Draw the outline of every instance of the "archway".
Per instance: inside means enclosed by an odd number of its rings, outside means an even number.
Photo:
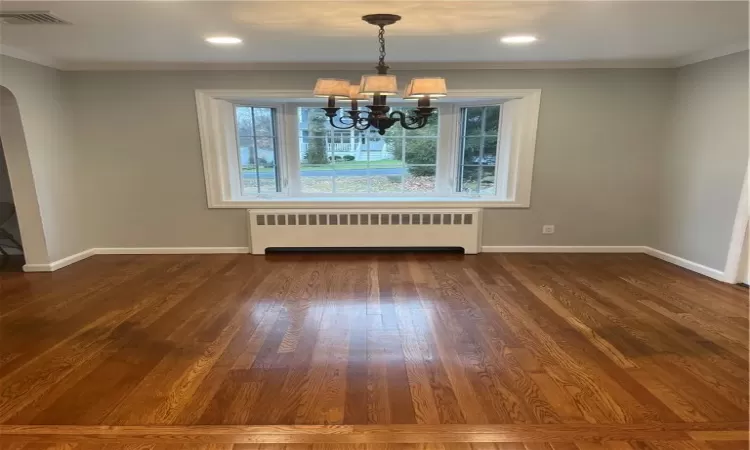
[[[26,263],[25,269],[38,265],[45,265],[49,263],[49,259],[35,184],[19,107],[16,97],[8,88],[0,85],[0,134],[10,181],[20,233],[20,237],[23,244]]]
[[[0,271],[20,271],[24,263],[23,254],[23,247],[21,242],[20,229],[15,209],[15,203],[12,189],[10,185],[8,169],[6,164],[1,135],[0,137]]]

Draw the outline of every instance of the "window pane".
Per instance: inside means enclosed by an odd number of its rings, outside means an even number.
[[[277,192],[277,181],[275,172],[269,170],[258,173],[247,171],[242,171],[242,187],[243,195],[251,195],[261,193],[268,193]]]
[[[467,193],[478,193],[479,167],[473,166],[465,166],[461,168],[459,191]]]
[[[464,108],[465,114],[464,118],[465,136],[477,136],[482,134],[483,114],[483,107],[470,107],[468,108]]]
[[[303,192],[308,193],[333,193],[333,177],[310,177],[306,178],[302,178],[301,183],[301,187]]]
[[[240,137],[238,140],[239,151],[240,161],[240,165],[242,169],[248,169],[255,165],[255,149],[254,138],[250,137]]]
[[[371,177],[371,188],[370,192],[377,193],[402,193],[403,175],[376,175]]]
[[[253,128],[252,108],[246,107],[237,107],[235,111],[236,111],[236,122],[238,134],[239,137],[251,136]]]
[[[235,109],[235,116],[237,135],[238,155],[239,159],[242,195],[251,195],[276,192],[280,190],[278,179],[276,163],[277,157],[277,142],[275,120],[276,115],[274,108],[267,108],[237,105]]]
[[[303,165],[302,169],[304,169],[306,165],[312,165],[317,166],[329,164],[329,155],[326,146],[326,142],[324,138],[320,138],[312,135],[302,142],[300,147],[301,159]]]
[[[405,149],[405,164],[436,164],[437,144],[437,139],[427,138],[407,138],[404,143]]]
[[[380,136],[376,130],[357,131],[335,129],[320,109],[304,107],[298,110],[301,187],[303,193],[339,193],[362,194],[403,193],[404,176],[409,177],[407,164],[435,165],[437,150],[437,119],[432,127],[428,126],[421,130],[405,130],[398,124],[388,130],[385,136]],[[343,127],[348,121],[341,110],[333,123]]]
[[[461,117],[464,122],[461,127],[462,133],[460,141],[462,147],[460,161],[463,164],[459,167],[457,191],[483,195],[496,195],[496,170],[499,123],[501,115],[501,105],[494,106],[471,107],[463,108]]]
[[[494,165],[496,158],[498,141],[496,136],[484,138],[481,158],[479,164],[484,165]]]
[[[463,150],[463,164],[479,164],[481,149],[481,145],[482,137],[468,137],[464,139]]]
[[[367,175],[363,176],[356,176],[344,175],[340,172],[337,172],[335,189],[337,193],[365,193],[369,192],[369,185],[368,187],[369,178]]]
[[[469,165],[494,165],[496,160],[497,148],[497,138],[481,136],[482,137],[469,137],[465,138],[463,149],[463,163]]]
[[[258,164],[262,166],[274,165],[276,157],[275,152],[275,138],[256,137],[256,144],[257,156]]]
[[[273,136],[275,135],[272,117],[272,110],[269,108],[253,108],[253,116],[255,128],[253,133],[257,136]]]
[[[501,106],[496,106],[484,107],[485,113],[485,128],[484,135],[497,135],[499,126],[500,114]]]
[[[481,169],[481,178],[480,193],[487,195],[496,195],[496,185],[495,178],[496,170],[495,166],[482,166]]]
[[[465,131],[465,136],[496,135],[498,131],[501,107],[499,104],[494,106],[470,107],[464,109]]]
[[[404,191],[408,193],[427,193],[435,191],[436,177],[436,166],[408,166],[408,172],[404,180]]]

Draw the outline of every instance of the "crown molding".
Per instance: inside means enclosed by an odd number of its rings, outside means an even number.
[[[271,63],[267,62],[245,63],[177,62],[173,63],[159,62],[73,62],[61,65],[61,70],[72,71],[181,71],[185,70],[208,71],[254,70],[261,71],[373,71],[373,63],[338,63],[334,62],[312,63]],[[652,60],[595,60],[573,61],[521,62],[390,62],[391,70],[395,72],[411,70],[530,70],[569,69],[659,69],[675,67],[673,61],[662,59]]]
[[[375,66],[371,63],[313,62],[295,62],[285,63],[263,62],[139,62],[90,61],[65,62],[52,58],[33,54],[8,45],[0,44],[0,54],[10,57],[65,71],[249,71],[370,71]],[[749,46],[747,42],[721,46],[673,59],[601,60],[545,61],[492,62],[400,62],[391,63],[391,71],[462,70],[543,70],[566,69],[659,69],[678,68],[748,50]]]
[[[64,61],[49,57],[30,53],[5,44],[0,44],[0,54],[33,63],[65,71],[235,71],[367,71],[373,69],[374,63],[320,62],[150,62],[86,61]],[[392,71],[429,70],[541,70],[564,69],[661,69],[676,68],[748,50],[750,46],[747,42],[738,42],[727,45],[720,46],[672,59],[595,60],[543,61],[471,62],[392,62]]]
[[[675,67],[682,67],[693,64],[748,50],[750,46],[747,41],[743,42],[738,42],[727,45],[720,46],[693,53],[680,58],[675,59],[674,64]]]
[[[3,44],[0,44],[0,54],[6,56],[22,60],[51,68],[60,69],[62,68],[60,62],[53,58],[46,57],[32,54],[14,47]]]

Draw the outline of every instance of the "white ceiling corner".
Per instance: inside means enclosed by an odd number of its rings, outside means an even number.
[[[675,59],[674,64],[676,67],[680,67],[732,54],[748,50],[750,46],[747,40],[742,42],[737,42],[726,45],[721,45],[700,51]]]
[[[5,44],[0,44],[0,55],[3,55],[41,65],[58,69],[62,69],[63,65],[60,62],[53,58],[33,54]]]

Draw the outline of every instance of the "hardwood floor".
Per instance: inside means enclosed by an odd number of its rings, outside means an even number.
[[[4,255],[0,254],[0,272],[22,272],[23,265],[25,264],[25,260],[23,255]]]
[[[296,449],[358,444],[360,449],[403,448],[524,448],[594,448],[747,448],[748,412],[748,289],[716,282],[644,255],[485,254],[474,256],[431,254],[286,255],[275,256],[209,255],[97,256],[51,274],[0,273],[0,442],[7,448],[51,448],[46,443],[60,442],[60,448],[243,448]],[[436,446],[407,446],[430,441]]]
[[[640,449],[649,450],[747,450],[747,441],[610,441],[605,443],[585,442],[552,442],[518,443],[514,442],[500,443],[463,443],[421,444],[406,443],[390,444],[357,444],[342,446],[338,444],[180,444],[158,444],[145,446],[138,444],[82,444],[64,444],[49,446],[45,444],[28,444],[22,447],[16,446],[0,447],[10,450],[29,449],[60,450],[95,450],[99,449],[120,450],[146,449],[151,450],[340,450],[345,449],[368,450],[636,450]]]

